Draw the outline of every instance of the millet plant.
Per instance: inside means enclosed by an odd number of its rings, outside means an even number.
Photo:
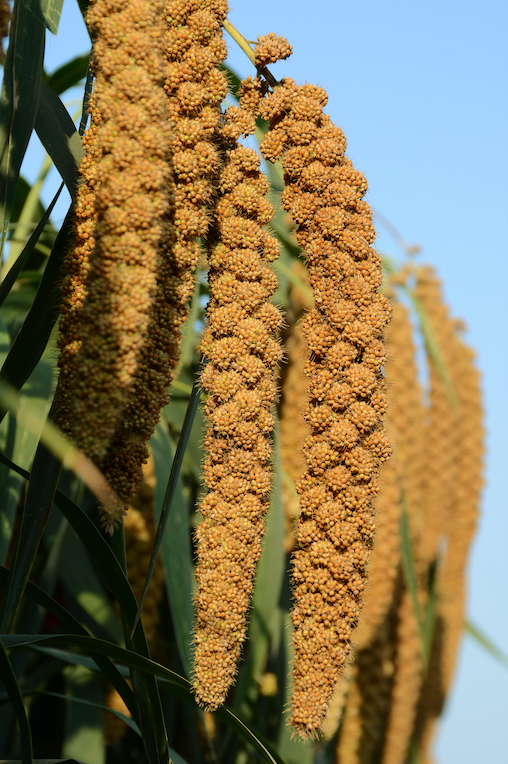
[[[44,69],[44,29],[56,34],[63,0],[17,0],[0,4],[0,33],[7,37],[0,111],[0,204],[3,254],[0,290],[0,564],[0,756],[7,759],[79,760],[88,764],[236,762],[400,764],[429,761],[434,730],[452,680],[464,618],[465,570],[482,488],[483,426],[479,376],[461,324],[450,317],[437,274],[411,256],[399,265],[377,251],[366,180],[347,157],[345,136],[326,113],[327,92],[319,86],[275,79],[268,67],[293,52],[287,40],[270,32],[251,44],[229,23],[227,0],[79,0],[91,41],[90,57],[77,57],[49,76]],[[59,231],[38,195],[52,161],[73,201]],[[19,172],[33,129],[48,153],[39,180],[31,187]],[[224,32],[245,51],[253,70],[243,81],[227,68]],[[59,97],[67,88],[86,81],[78,131]]]

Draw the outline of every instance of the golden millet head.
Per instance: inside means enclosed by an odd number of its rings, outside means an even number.
[[[257,68],[262,68],[266,66],[270,63],[274,63],[280,60],[287,59],[292,53],[292,47],[286,38],[278,36],[274,33],[268,33],[267,35],[259,36],[254,49],[254,54],[255,58],[254,63]]]

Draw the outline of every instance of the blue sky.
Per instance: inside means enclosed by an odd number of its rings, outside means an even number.
[[[422,246],[421,259],[436,266],[444,282],[446,296],[454,315],[467,321],[469,342],[477,349],[486,400],[488,435],[487,476],[479,534],[474,545],[470,569],[470,618],[508,653],[508,553],[508,507],[505,477],[508,467],[508,341],[508,253],[506,231],[508,200],[508,3],[499,1],[433,0],[422,3],[393,0],[356,3],[291,0],[258,0],[255,4],[238,2],[231,10],[230,20],[249,40],[272,31],[286,36],[294,47],[293,57],[271,68],[277,78],[285,76],[322,85],[329,91],[327,111],[348,137],[348,154],[369,181],[369,202],[410,242]],[[508,756],[508,673],[466,636],[461,652],[458,675],[437,743],[437,764],[499,762]],[[48,71],[88,49],[88,39],[75,0],[66,0],[58,37],[48,34],[46,64]],[[229,38],[231,66],[242,76],[253,73],[252,66]],[[33,140],[23,170],[28,178],[34,178],[43,154]],[[378,224],[378,249],[393,255],[400,254],[395,243]],[[59,206],[57,216],[63,217],[66,206]]]

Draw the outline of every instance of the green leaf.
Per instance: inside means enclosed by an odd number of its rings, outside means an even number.
[[[60,95],[69,89],[79,84],[86,76],[89,63],[89,55],[83,55],[74,58],[61,66],[50,75],[44,75],[44,80],[53,91],[58,95]]]
[[[53,697],[61,699],[67,702],[85,706],[92,706],[96,709],[109,713],[120,719],[138,735],[142,736],[138,726],[132,718],[120,712],[110,708],[97,702],[90,701],[83,698],[70,695],[66,695],[46,690],[42,691],[37,689],[27,689],[22,692],[22,696],[39,695]],[[3,759],[0,764],[4,764]]]
[[[38,107],[44,48],[44,23],[39,14],[33,0],[19,0],[16,4],[16,12],[11,22],[10,42],[6,57],[0,100],[0,258],[3,252],[18,177],[21,165],[35,121]]]
[[[22,764],[31,764],[33,758],[31,732],[21,693],[13,670],[1,639],[0,640],[0,675],[10,700],[19,726],[22,755]]]
[[[55,36],[57,33],[63,5],[63,0],[39,0],[42,13],[47,27]]]
[[[62,753],[70,758],[76,757],[86,751],[87,764],[105,764],[105,746],[103,724],[103,711],[96,706],[104,699],[104,678],[82,667],[76,666],[67,666],[64,672],[65,687],[66,695],[79,697],[90,702],[78,705],[71,703],[66,706],[64,739],[62,749]]]
[[[24,480],[19,476],[9,471],[4,467],[0,467],[0,562],[4,562],[9,544],[16,510]],[[46,360],[41,360],[34,370],[21,392],[19,397],[20,405],[20,412],[29,408],[43,422],[49,410],[49,399],[52,387],[52,371],[51,366]],[[32,462],[39,438],[40,433],[32,432],[23,426],[11,415],[5,424],[8,425],[8,438],[2,450],[10,459],[24,469],[28,469]]]
[[[161,544],[161,556],[172,619],[179,653],[186,675],[190,677],[190,645],[194,619],[192,603],[193,581],[193,570],[189,526],[189,506],[184,494],[180,476],[176,482],[174,496],[167,526],[163,534]],[[156,480],[155,499],[154,505],[156,522],[160,522],[164,500],[166,483],[169,466],[174,462],[175,448],[163,424],[159,422],[150,441],[150,445],[153,455]]]
[[[508,669],[508,656],[498,647],[491,640],[477,625],[470,621],[465,624],[466,633],[476,641],[480,645],[496,660],[504,667]]]
[[[8,383],[16,390],[20,390],[30,375],[43,354],[59,312],[59,292],[58,287],[61,276],[64,254],[68,249],[72,228],[73,213],[70,209],[58,234],[51,254],[32,306],[21,328],[14,341],[0,372],[0,380]],[[5,408],[2,414],[0,410],[0,422],[5,414]]]
[[[428,665],[430,645],[427,642],[425,626],[418,600],[418,584],[414,559],[408,515],[405,503],[403,491],[401,491],[401,499],[402,509],[400,517],[401,547],[401,560],[405,584],[411,599],[418,630],[421,654],[423,666],[427,669]]]
[[[181,696],[186,699],[192,699],[191,687],[188,681],[176,673],[136,653],[105,641],[93,638],[74,635],[7,635],[3,638],[6,648],[28,648],[37,649],[39,645],[65,645],[82,649],[90,655],[98,654],[107,656],[117,661],[139,669],[161,679]],[[240,717],[228,708],[223,706],[215,712],[217,716],[239,733],[242,738],[254,746],[270,764],[285,764],[284,760],[259,733],[255,733],[242,721]]]
[[[114,594],[120,606],[128,630],[132,635],[132,642],[135,649],[143,656],[150,656],[141,621],[134,629],[134,622],[137,615],[137,602],[124,572],[111,548],[87,515],[64,494],[57,492],[56,503],[73,527],[94,563],[105,584]],[[134,672],[133,680],[139,705],[139,720],[146,751],[150,762],[164,764],[169,761],[166,730],[157,686],[153,676],[142,674],[138,677]]]
[[[102,583],[91,563],[90,559],[76,535],[71,532],[67,536],[65,545],[62,552],[60,571],[63,585],[71,594],[76,602],[101,626],[110,638],[122,644],[123,638],[122,628],[106,594]]]
[[[276,429],[275,434],[275,484],[272,491],[270,506],[266,521],[266,533],[263,545],[262,555],[258,565],[253,596],[253,611],[249,637],[254,643],[267,637],[271,631],[270,627],[280,598],[285,573],[286,561],[284,550],[284,511],[281,499],[282,494],[279,451],[279,435]],[[257,671],[262,669],[260,660],[257,664]]]
[[[22,207],[19,211],[15,208],[23,191],[23,185],[28,185],[25,181],[18,182],[11,215],[11,223],[9,235],[10,247],[8,256],[2,268],[2,274],[8,272],[19,258],[36,226],[36,221],[44,215],[44,208],[40,200],[40,194],[45,181],[53,164],[51,159],[46,153],[36,179],[28,189]],[[46,245],[41,241],[39,248],[44,248],[50,250],[54,242],[55,236],[49,237],[45,233]],[[36,264],[36,268],[40,268],[40,264]],[[14,212],[18,212],[17,219]]]
[[[66,609],[32,582],[28,582],[24,594],[59,619],[64,626],[71,632],[87,636],[88,632],[75,617],[70,614]],[[119,693],[129,709],[134,719],[138,718],[132,690],[113,663],[107,658],[96,656],[95,661],[99,668]],[[0,581],[6,582],[9,574],[8,568],[0,566]]]
[[[21,482],[17,475],[10,476],[6,467],[2,464],[0,467],[0,563],[3,563],[10,541],[14,520],[13,512],[6,511],[6,507],[11,491],[11,485],[8,484],[12,478],[13,492],[19,495],[18,489]],[[10,347],[10,336],[0,316],[0,365],[3,363]],[[0,425],[0,452],[6,452],[9,447],[9,431],[10,419],[5,419]]]
[[[80,137],[69,114],[57,94],[46,83],[41,82],[40,99],[35,125],[36,132],[44,147],[56,166],[70,193],[72,198],[75,199],[78,183],[78,172],[79,164],[84,155],[84,152]]]
[[[62,190],[65,184],[62,183],[47,209],[44,213],[36,227],[22,251],[6,275],[0,287],[0,307],[10,292],[16,280],[22,271],[29,257],[39,241]]]
[[[61,469],[61,465],[41,443],[37,450],[29,482],[26,500],[16,544],[13,563],[11,567],[0,611],[0,632],[9,633],[12,629],[31,572],[53,501]]]

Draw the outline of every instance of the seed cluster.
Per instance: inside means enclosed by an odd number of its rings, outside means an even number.
[[[138,367],[138,359],[145,343],[156,291],[156,275],[164,219],[169,209],[167,188],[169,179],[168,162],[170,139],[165,98],[160,86],[162,78],[162,34],[158,20],[161,3],[144,0],[97,0],[88,12],[88,22],[96,39],[94,50],[95,98],[100,116],[97,138],[101,151],[96,167],[95,226],[95,244],[90,256],[86,281],[86,296],[79,315],[81,348],[74,358],[76,366],[73,382],[73,394],[67,402],[68,417],[60,422],[64,429],[72,434],[88,455],[97,460],[103,458],[121,419]]]
[[[207,310],[208,325],[200,347],[208,362],[201,379],[203,389],[209,394],[205,410],[208,421],[205,444],[204,478],[208,492],[199,506],[203,517],[197,531],[198,551],[196,609],[194,644],[194,684],[197,701],[208,710],[214,710],[223,702],[234,677],[246,633],[246,621],[256,564],[261,552],[261,542],[272,479],[270,434],[274,424],[272,409],[276,395],[275,373],[282,353],[276,336],[282,322],[279,310],[268,301],[277,289],[277,279],[269,264],[279,255],[279,244],[263,227],[272,218],[273,208],[265,199],[269,184],[259,170],[260,161],[256,151],[234,143],[250,121],[252,133],[255,126],[252,110],[233,108],[226,113],[224,128],[224,165],[219,178],[220,196],[216,203],[213,235],[216,241],[209,254],[209,281],[211,297]],[[258,99],[253,97],[252,83],[248,82],[244,88],[250,106],[255,107]]]
[[[397,610],[397,620],[395,633],[393,638],[395,651],[393,658],[394,673],[391,691],[389,712],[384,733],[383,751],[381,760],[382,764],[404,764],[407,754],[414,726],[418,700],[422,682],[422,667],[420,638],[412,598],[407,590],[403,589],[400,594]],[[425,604],[420,599],[420,605]]]
[[[465,576],[470,545],[476,528],[479,501],[483,480],[483,417],[479,374],[474,363],[474,355],[461,336],[462,327],[447,316],[438,277],[429,269],[421,269],[417,277],[417,289],[429,317],[436,329],[436,335],[456,398],[455,402],[448,400],[448,405],[457,424],[455,460],[448,499],[441,517],[441,533],[438,537],[434,529],[438,521],[434,514],[430,518],[430,533],[424,528],[425,554],[433,553],[433,559],[439,559],[435,585],[438,597],[436,633],[432,648],[428,675],[423,687],[419,705],[416,735],[422,756],[427,757],[438,717],[442,711],[446,695],[452,680],[457,657],[457,650],[463,627],[465,611]],[[443,534],[447,544],[430,549],[430,539],[437,543]],[[428,506],[433,496],[428,485],[424,503]],[[431,407],[436,405],[437,394],[431,401]],[[434,453],[434,460],[440,461],[441,456]],[[440,323],[436,323],[437,316],[441,317]]]
[[[81,182],[76,194],[74,226],[74,242],[73,247],[66,257],[65,272],[61,287],[62,311],[60,319],[58,344],[60,351],[58,363],[60,369],[56,402],[56,418],[61,428],[69,435],[75,431],[72,419],[72,402],[74,383],[78,369],[76,357],[82,346],[82,340],[80,336],[80,323],[81,313],[87,293],[86,282],[90,267],[90,259],[95,246],[95,228],[98,218],[98,214],[95,208],[95,201],[98,188],[97,167],[102,152],[98,138],[99,115],[93,95],[89,103],[91,123],[83,138],[83,146],[85,153],[79,168]]]
[[[166,287],[171,235],[168,219],[172,204],[170,156],[171,138],[166,98],[163,89],[163,27],[159,0],[97,0],[89,9],[87,21],[94,40],[93,73],[95,77],[92,123],[85,145],[89,152],[82,166],[83,182],[77,200],[76,245],[68,255],[60,343],[61,347],[58,420],[61,427],[102,468],[125,504],[140,482],[142,461],[146,459],[146,446],[168,386],[172,367],[176,362],[171,310],[166,310]],[[105,522],[110,531],[118,517],[108,517]]]
[[[292,47],[286,38],[278,36],[273,32],[263,36],[259,36],[255,48],[255,54],[254,63],[257,68],[262,68],[266,66],[270,63],[274,63],[280,60],[288,58],[292,53]]]
[[[413,541],[418,544],[422,527],[422,481],[425,446],[424,439],[424,408],[415,357],[416,353],[411,322],[406,307],[397,301],[394,305],[393,318],[387,330],[387,340],[388,362],[386,368],[387,381],[390,387],[391,404],[386,424],[394,445],[395,453],[393,464],[398,489],[397,504],[400,513],[402,488],[404,493],[404,502]],[[413,728],[422,678],[421,649],[417,623],[411,598],[404,586],[398,592],[396,607],[395,647],[393,684],[391,689],[390,710],[386,723],[383,748],[382,764],[404,764]],[[419,555],[415,553],[415,563],[419,580],[424,581],[422,566]],[[384,485],[379,498],[383,503]],[[418,548],[413,544],[414,552]]]
[[[400,520],[402,492],[412,528],[415,508],[411,502],[419,499],[419,493],[411,489],[420,481],[423,422],[423,407],[415,360],[415,350],[412,328],[406,307],[393,299],[393,317],[386,331],[387,362],[385,370],[389,393],[389,402],[386,429],[394,448],[394,457],[380,467],[380,492],[375,501],[376,517],[376,536],[374,549],[369,565],[369,581],[364,597],[364,606],[360,623],[353,640],[356,652],[354,683],[346,704],[344,726],[337,752],[337,760],[341,762],[370,762],[374,751],[383,752],[383,762],[394,764],[397,760],[396,745],[405,754],[412,728],[421,680],[420,645],[411,601],[402,584],[402,572],[400,566]]]
[[[387,617],[379,627],[368,649],[362,650],[358,655],[353,671],[353,677],[344,711],[341,728],[341,732],[336,749],[335,764],[370,764],[377,760],[383,737],[384,726],[390,705],[390,692],[393,673],[393,618]]]
[[[345,136],[322,111],[327,99],[324,89],[311,85],[297,86],[288,79],[262,104],[261,115],[270,121],[270,130],[260,146],[263,156],[271,162],[281,157],[287,186],[282,196],[283,205],[298,225],[297,240],[305,248],[315,306],[303,321],[303,331],[312,355],[305,369],[309,380],[309,403],[305,415],[312,433],[303,446],[308,468],[298,483],[301,511],[298,534],[299,550],[294,554],[293,571],[295,606],[293,612],[295,657],[292,725],[303,735],[312,735],[319,728],[335,684],[348,661],[352,631],[358,623],[374,532],[372,501],[378,490],[377,477],[380,463],[390,456],[390,448],[380,422],[387,406],[386,385],[381,369],[386,358],[382,334],[391,312],[388,299],[377,292],[381,282],[381,259],[371,246],[375,236],[368,204],[362,199],[368,187],[364,177],[345,156]]]
[[[460,432],[460,413],[453,382],[453,372],[456,342],[448,307],[443,299],[440,282],[432,268],[423,266],[417,273],[415,294],[426,313],[430,327],[440,352],[439,361],[429,353],[429,405],[426,427],[426,441],[437,445],[435,449],[427,449],[424,467],[423,496],[425,521],[421,539],[420,557],[428,564],[435,559],[439,540],[443,538],[449,526],[458,473],[458,460],[461,447]]]
[[[456,340],[456,356],[453,380],[456,389],[461,418],[460,435],[461,446],[458,463],[458,468],[461,478],[456,485],[447,547],[439,581],[440,607],[444,625],[442,664],[443,685],[446,691],[451,682],[455,666],[458,645],[463,628],[465,609],[465,574],[470,547],[476,528],[478,517],[478,509],[483,483],[484,434],[480,376],[475,364],[475,354],[465,343],[459,334]]]
[[[167,0],[164,7],[164,18],[167,26],[165,34],[165,55],[167,63],[164,83],[174,133],[173,158],[175,185],[175,229],[176,243],[174,251],[175,263],[180,270],[181,279],[179,299],[185,306],[193,290],[193,273],[199,258],[199,245],[196,238],[207,234],[210,217],[210,208],[215,191],[214,186],[221,161],[218,143],[218,132],[221,115],[220,105],[227,92],[227,81],[219,66],[228,53],[222,34],[221,24],[228,14],[227,0]]]
[[[139,484],[141,465],[147,458],[147,442],[157,421],[161,407],[167,402],[167,391],[178,356],[181,326],[188,314],[188,300],[193,291],[193,273],[199,257],[199,244],[197,239],[207,231],[213,180],[218,168],[218,155],[215,143],[220,114],[220,103],[226,92],[225,80],[218,68],[226,53],[219,25],[227,13],[227,3],[218,1],[206,2],[183,2],[171,0],[165,3],[163,13],[165,33],[163,42],[164,60],[164,90],[167,96],[166,105],[172,128],[172,174],[170,186],[174,216],[166,225],[164,247],[166,257],[160,262],[153,316],[146,345],[146,351],[140,359],[141,372],[132,398],[103,467],[106,476],[116,485],[122,481],[121,497],[130,495]]]

